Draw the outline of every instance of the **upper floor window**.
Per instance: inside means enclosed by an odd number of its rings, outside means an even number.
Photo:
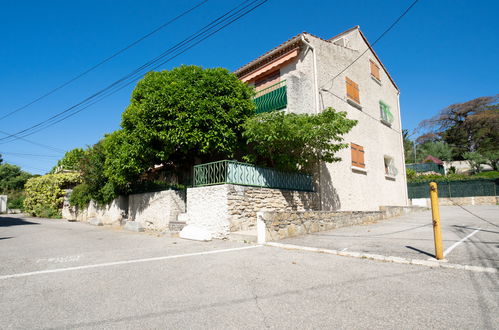
[[[351,148],[352,166],[361,168],[365,168],[364,153],[364,148],[361,146],[354,143],[351,143]]]
[[[353,81],[347,77],[346,78],[346,82],[347,98],[353,101],[358,104],[360,104],[359,89],[358,84]]]
[[[379,67],[374,61],[370,60],[370,64],[371,74],[372,77],[379,82],[381,81],[380,76],[380,69]]]
[[[381,121],[385,124],[389,126],[393,123],[394,117],[390,110],[390,108],[387,104],[382,101],[379,102],[380,108],[380,115]]]

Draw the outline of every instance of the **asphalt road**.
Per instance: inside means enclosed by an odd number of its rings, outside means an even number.
[[[59,220],[0,217],[0,323],[2,328],[31,329],[146,329],[158,328],[183,329],[258,329],[367,328],[371,329],[470,328],[494,329],[499,325],[498,274],[390,263],[222,241],[204,243],[142,233],[134,233]]]

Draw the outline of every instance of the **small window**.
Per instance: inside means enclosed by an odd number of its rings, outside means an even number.
[[[365,168],[364,155],[364,149],[362,146],[352,143],[351,144],[351,145],[352,166],[353,166],[361,168]]]
[[[370,62],[371,76],[379,82],[381,81],[380,76],[380,69],[379,67],[374,61],[370,60]]]
[[[353,81],[347,77],[346,78],[346,82],[347,98],[357,103],[358,104],[360,104],[359,89],[358,84]]]
[[[394,117],[390,110],[390,108],[387,104],[382,101],[379,102],[380,108],[380,115],[381,121],[385,124],[389,126],[393,123]]]
[[[386,176],[395,177],[398,173],[398,171],[395,166],[393,158],[389,156],[384,156],[384,162],[385,174]]]

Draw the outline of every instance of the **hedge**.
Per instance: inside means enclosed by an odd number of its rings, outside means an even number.
[[[81,182],[81,177],[79,173],[61,173],[57,174],[49,174],[42,176],[29,179],[25,185],[25,192],[26,196],[24,200],[24,211],[34,216],[56,218],[61,216],[61,211],[63,204],[65,192],[65,189],[71,188],[75,185]]]

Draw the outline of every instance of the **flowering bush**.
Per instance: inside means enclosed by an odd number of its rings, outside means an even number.
[[[60,217],[60,215],[64,199],[65,190],[82,181],[79,173],[60,173],[58,174],[49,174],[42,176],[29,179],[25,185],[25,192],[26,196],[24,200],[24,206],[25,212],[29,213],[34,216],[43,217]]]

